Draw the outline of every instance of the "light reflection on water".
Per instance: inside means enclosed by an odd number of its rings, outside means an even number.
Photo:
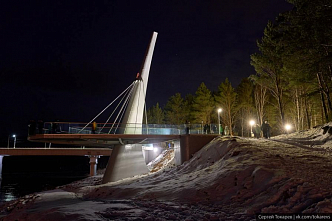
[[[1,197],[1,201],[6,202],[14,200],[18,198],[19,197],[14,196],[13,193],[14,192],[12,192],[8,191],[10,192],[5,192],[3,195],[3,197]],[[14,190],[13,188],[12,191]]]
[[[15,196],[15,191],[16,185],[14,184],[5,186],[2,181],[2,173],[3,157],[5,156],[0,155],[0,188],[1,186],[0,193],[0,203],[3,202],[11,201],[17,199],[17,196]]]
[[[0,178],[0,203],[2,202],[6,202],[14,200],[18,198],[19,197],[15,196],[15,184],[9,185],[6,186],[2,185],[2,177],[1,177]],[[1,174],[0,175],[1,176]]]
[[[17,174],[12,175],[6,174],[0,180],[1,189],[0,187],[0,204],[6,202],[18,199],[19,198],[33,193],[38,192],[54,189],[58,186],[64,185],[87,177],[88,176],[73,176],[54,174],[48,173],[46,177],[45,174],[27,173],[23,173]]]
[[[38,192],[55,189],[56,187],[70,183],[88,177],[90,168],[88,157],[76,156],[5,156],[0,156],[0,204],[9,201],[31,194]],[[108,161],[108,157],[101,157],[98,166],[103,166],[105,167]]]

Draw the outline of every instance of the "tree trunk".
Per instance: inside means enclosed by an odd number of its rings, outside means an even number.
[[[229,131],[231,136],[233,136],[232,119],[231,116],[232,118],[230,109],[229,107],[228,117],[229,119]]]
[[[241,135],[243,138],[244,134],[244,121],[243,110],[242,111],[241,110],[242,114],[241,122],[242,120],[241,125]]]
[[[324,91],[323,89],[324,94],[326,97],[329,109],[328,113],[329,112],[332,111],[332,106],[330,96],[330,92],[329,88],[326,83],[323,77],[321,77],[322,86],[324,87]]]
[[[318,84],[319,86],[321,98],[323,111],[325,119],[325,123],[329,122],[328,121],[328,115],[326,106],[324,97],[322,84],[321,79],[321,77],[319,73],[317,73]]]
[[[257,113],[258,122],[261,126],[262,125],[264,116],[264,108],[266,101],[266,88],[262,87],[262,86],[257,84],[255,88],[254,94],[256,111]]]
[[[281,125],[283,126],[285,124],[284,119],[284,111],[282,97],[282,93],[280,93],[277,100],[278,104],[280,117],[281,121]]]
[[[330,63],[329,65],[326,66],[328,66],[329,76],[329,77],[332,82],[332,71]],[[326,53],[327,58],[329,55],[328,47],[324,46],[325,51]]]
[[[310,124],[311,121],[310,120],[308,108],[307,102],[307,98],[305,95],[304,99],[305,113],[306,113],[307,123],[308,129],[312,128],[311,127],[311,122]]]
[[[296,130],[299,131],[300,129],[300,108],[299,99],[298,88],[296,88],[295,93],[296,110],[297,114],[297,117],[296,128],[297,126]]]
[[[284,112],[283,95],[283,89],[281,88],[280,77],[279,77],[276,75],[275,74],[274,83],[275,83],[274,88],[275,86],[274,90],[273,88],[270,89],[272,93],[272,95],[276,98],[278,105],[279,113],[281,122],[281,127],[283,128],[285,122],[284,121]]]

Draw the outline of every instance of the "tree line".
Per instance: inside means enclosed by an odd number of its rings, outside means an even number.
[[[183,97],[178,93],[170,97],[164,107],[160,107],[158,103],[147,111],[148,123],[182,124],[187,121],[197,124],[206,123],[217,123],[217,109],[222,107],[221,120],[222,126],[228,126],[232,135],[248,136],[250,129],[249,120],[254,119],[260,126],[265,119],[271,124],[273,136],[284,132],[285,123],[290,123],[296,131],[308,129],[314,126],[331,121],[332,117],[331,89],[332,83],[332,2],[328,0],[286,0],[294,6],[292,10],[279,14],[274,23],[269,21],[264,31],[264,35],[257,43],[259,52],[251,55],[251,64],[257,73],[242,80],[235,89],[227,78],[220,84],[217,91],[210,91],[204,83],[200,85],[194,95],[189,94]]]

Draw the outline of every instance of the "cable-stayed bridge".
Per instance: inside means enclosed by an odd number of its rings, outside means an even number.
[[[50,122],[43,125],[30,125],[29,141],[54,143],[72,145],[81,145],[95,147],[101,147],[112,148],[112,153],[107,166],[103,179],[103,183],[114,181],[131,176],[143,174],[148,172],[145,162],[142,149],[144,145],[164,142],[168,142],[175,149],[175,160],[178,165],[189,159],[193,153],[217,136],[217,133],[208,135],[204,134],[203,125],[190,125],[190,123],[178,125],[156,125],[148,124],[146,114],[146,108],[145,101],[148,83],[149,74],[153,53],[157,37],[157,33],[153,32],[149,46],[140,72],[136,74],[136,77],[132,83],[99,113],[86,124],[80,123]],[[107,120],[99,120],[107,113]],[[35,132],[38,130],[39,134]]]

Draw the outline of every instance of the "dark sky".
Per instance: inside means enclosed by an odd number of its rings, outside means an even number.
[[[250,55],[257,50],[256,39],[260,39],[268,20],[274,20],[279,13],[289,10],[291,6],[283,0],[230,0],[208,1],[204,0],[190,1],[171,0],[165,1],[128,1],[124,0],[114,1],[69,0],[45,1],[20,1],[13,0],[0,2],[0,62],[1,86],[0,105],[1,123],[0,136],[6,138],[9,134],[16,133],[23,138],[27,135],[27,124],[30,119],[49,121],[55,120],[88,122],[130,84],[140,70],[152,32],[159,32],[151,66],[147,97],[147,106],[150,107],[158,102],[163,106],[169,97],[178,92],[184,95],[195,92],[202,81],[211,90],[217,90],[218,85],[228,77],[233,86],[237,86],[241,79],[255,73],[250,64]]]

